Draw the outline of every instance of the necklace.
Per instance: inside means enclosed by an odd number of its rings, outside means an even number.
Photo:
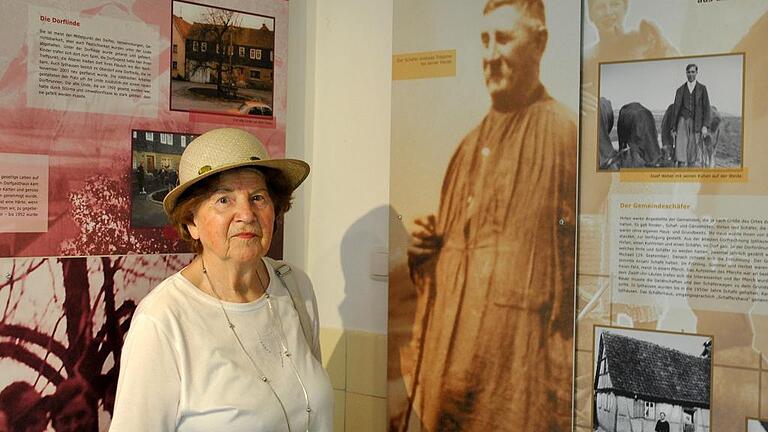
[[[261,380],[268,386],[271,392],[277,400],[283,413],[289,432],[292,432],[288,415],[286,408],[282,400],[277,393],[270,380],[263,372],[249,352],[248,352],[227,312],[222,299],[216,290],[209,276],[204,262],[201,255],[202,271],[210,287],[212,292],[218,301],[220,307],[229,327],[241,350],[259,375]],[[287,347],[287,340],[283,331],[282,321],[275,312],[271,300],[271,296],[266,292],[266,288],[257,272],[257,276],[261,285],[264,290],[264,295],[267,303],[270,321],[274,325],[276,321],[278,324],[279,337],[278,337],[281,348],[281,364],[283,355],[287,358],[298,381],[302,390],[305,402],[307,415],[306,432],[309,432],[309,428],[311,412],[308,393],[304,383],[293,360],[290,352]],[[264,342],[260,343],[264,346]]]

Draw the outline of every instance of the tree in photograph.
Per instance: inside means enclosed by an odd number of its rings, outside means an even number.
[[[61,246],[61,255],[110,255],[128,253],[165,253],[179,250],[178,239],[166,237],[157,229],[138,230],[130,227],[130,208],[129,173],[117,178],[99,174],[87,178],[82,189],[70,192],[69,197],[72,218],[79,229],[79,233],[75,238],[65,241]]]
[[[194,26],[189,37],[199,43],[200,55],[197,56],[198,60],[191,63],[189,73],[191,75],[196,73],[200,70],[210,70],[216,77],[217,92],[222,95],[231,94],[230,89],[234,88],[236,84],[234,79],[233,56],[237,55],[234,45],[241,28],[242,17],[236,12],[224,9],[208,8],[202,15],[202,21]],[[202,44],[206,44],[204,49]]]
[[[126,291],[127,287],[143,287],[147,290],[188,262],[188,255],[138,256],[53,258],[10,260],[10,268],[1,269],[5,277],[0,282],[0,297],[5,302],[0,307],[0,360],[13,362],[25,366],[29,372],[25,377],[10,377],[16,381],[27,381],[42,393],[57,393],[60,386],[73,381],[80,383],[96,398],[89,400],[92,413],[97,413],[98,405],[102,405],[108,413],[112,410],[122,344],[136,307],[137,298],[130,298]]]

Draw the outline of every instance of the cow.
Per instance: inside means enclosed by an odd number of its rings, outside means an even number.
[[[661,125],[661,135],[663,158],[666,161],[670,163],[670,165],[674,165],[675,161],[675,149],[676,143],[671,131],[676,128],[676,122],[672,119],[674,108],[674,104],[670,104],[667,108],[664,114]]]
[[[619,169],[618,153],[613,147],[610,137],[610,133],[613,127],[614,121],[614,115],[612,105],[608,99],[601,97],[599,107],[599,159],[600,169]]]
[[[715,158],[718,142],[719,144],[719,127],[723,119],[715,106],[710,106],[709,122],[706,125],[708,129],[708,134],[700,138],[700,141],[695,149],[692,146],[691,151],[695,151],[698,153],[692,166],[698,166],[712,169],[715,165]],[[677,127],[672,117],[674,104],[670,104],[663,117],[661,127],[661,136],[664,161],[665,160],[673,161],[675,153],[675,141],[672,135],[671,131]]]
[[[701,141],[702,166],[706,168],[715,168],[715,157],[719,140],[720,131],[719,128],[722,121],[722,118],[717,109],[711,105],[708,128],[708,135],[702,136]]]
[[[619,145],[619,152],[623,153],[621,167],[626,168],[653,167],[661,165],[662,154],[658,144],[658,140],[654,117],[650,111],[637,102],[633,102],[623,106],[620,110],[617,126]]]

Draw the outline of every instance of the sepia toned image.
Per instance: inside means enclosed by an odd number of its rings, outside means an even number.
[[[711,264],[733,269],[733,259],[716,258],[719,249],[734,250],[733,241],[712,237],[721,229],[717,223],[697,230],[705,241],[683,254],[684,242],[659,239],[661,251],[646,247],[634,250],[657,255],[648,261],[650,278],[659,277],[675,280],[686,294],[676,297],[641,294],[642,299],[623,300],[615,296],[621,288],[615,281],[628,272],[620,272],[614,248],[627,252],[638,244],[615,236],[631,217],[640,216],[635,209],[621,208],[620,203],[650,205],[644,216],[660,221],[681,220],[702,222],[713,219],[755,220],[762,225],[765,219],[766,174],[762,168],[768,160],[762,137],[766,135],[766,100],[763,94],[766,57],[762,42],[768,34],[768,4],[764,1],[724,2],[671,2],[660,0],[583,0],[582,41],[583,46],[579,197],[579,254],[576,386],[576,425],[578,430],[594,430],[594,364],[593,324],[714,335],[710,426],[713,431],[745,430],[745,417],[764,417],[768,412],[765,364],[766,330],[765,307],[762,302],[743,301],[728,310],[714,310],[693,291],[694,287],[714,288],[713,279],[702,277],[701,270],[712,271]],[[660,166],[630,169],[608,168],[605,162],[619,150],[617,122],[621,106],[636,101],[649,110],[656,130],[657,154],[662,155],[672,128],[661,128],[665,110],[674,103],[677,90],[687,83],[687,64],[697,64],[696,80],[706,87],[711,105],[727,115],[733,113],[715,92],[728,76],[741,75],[741,91],[728,91],[725,98],[741,95],[741,123],[735,130],[741,134],[740,141],[726,123],[737,125],[735,116],[721,122],[715,168],[679,166],[669,159]],[[625,66],[627,72],[615,73],[615,85],[635,99],[618,101],[612,93],[610,109],[600,109],[598,94],[603,93],[601,69],[608,65]],[[749,258],[741,269],[740,285],[758,287],[759,265]],[[717,65],[706,65],[707,59],[736,59],[743,64],[720,73]],[[659,235],[650,224],[635,232],[637,242],[654,241]],[[658,71],[655,62],[678,61],[673,70],[651,80],[646,76]],[[683,269],[664,274],[659,254],[678,264]],[[658,92],[664,93],[661,103],[651,104],[640,99]],[[608,113],[614,116],[601,140],[600,123]],[[650,208],[668,204],[683,204],[687,209]],[[653,81],[654,89],[635,89],[636,84]],[[738,181],[721,181],[727,175],[735,175]],[[737,237],[738,230],[725,231],[726,236]],[[720,150],[730,147],[726,159]],[[637,265],[631,257],[628,265]]]
[[[273,117],[275,27],[275,18],[271,17],[188,2],[173,0],[170,110],[187,111],[244,116]]]
[[[491,0],[450,5],[435,2],[419,10],[437,14],[430,18],[452,23],[462,21],[460,35],[424,35],[395,27],[395,52],[456,46],[456,75],[397,81],[393,84],[392,202],[395,215],[412,235],[400,237],[401,230],[390,230],[389,393],[389,429],[400,431],[562,431],[571,428],[575,222],[577,131],[575,112],[577,92],[562,91],[563,86],[577,91],[578,59],[561,50],[576,52],[578,25],[571,18],[578,13],[578,4],[569,9],[542,1]],[[440,101],[446,98],[467,102],[447,105],[447,110],[420,117],[418,123],[397,108]],[[572,82],[553,75],[553,63],[572,71]],[[409,4],[395,4],[396,14],[408,15]]]
[[[725,55],[600,64],[599,87],[598,134],[600,142],[598,159],[601,171],[629,168],[740,168],[742,164],[744,54]]]
[[[674,194],[697,194],[700,186],[692,184],[696,180],[676,184],[656,185],[652,182],[621,181],[621,175],[606,175],[612,169],[604,168],[606,159],[600,160],[599,155],[610,155],[615,151],[609,139],[599,139],[598,96],[598,76],[601,63],[670,59],[682,56],[691,57],[704,57],[714,54],[744,54],[743,148],[741,165],[735,168],[740,172],[749,171],[750,178],[757,180],[711,187],[727,193],[761,194],[765,192],[762,166],[765,160],[765,153],[759,143],[762,138],[766,103],[760,89],[766,86],[761,73],[765,68],[765,59],[760,45],[766,34],[768,4],[762,0],[753,0],[742,2],[671,2],[660,0],[583,0],[584,10],[582,25],[583,60],[582,69],[581,140],[580,211],[584,214],[596,215],[604,212],[608,195],[615,192],[633,194],[655,193]],[[675,78],[667,100],[658,111],[663,112],[674,100],[675,90],[686,82],[685,62],[677,71],[669,75]],[[700,67],[698,80],[710,90],[719,77],[704,80],[705,69]],[[678,170],[670,166],[676,180],[690,170]],[[622,107],[616,101],[612,101],[614,113]],[[719,110],[724,110],[721,102],[711,102]],[[633,87],[636,83],[627,81],[627,88]],[[616,131],[617,114],[612,127]],[[648,177],[653,172],[643,169]],[[605,228],[597,226],[596,232]],[[612,139],[618,141],[617,133]],[[698,168],[690,171],[702,171]]]
[[[710,432],[710,408],[712,381],[712,337],[698,335],[595,326],[594,335],[595,344],[593,394],[594,430],[598,432]]]

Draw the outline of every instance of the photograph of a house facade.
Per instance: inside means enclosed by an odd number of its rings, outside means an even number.
[[[712,339],[708,336],[639,331],[624,329],[595,327],[596,348],[593,407],[594,417],[594,431],[602,432],[710,432],[710,402],[712,361],[711,356]]]
[[[171,85],[170,106],[171,110],[244,115],[272,116],[273,109],[275,25],[274,18],[188,2],[175,0],[173,4],[171,62]]]

